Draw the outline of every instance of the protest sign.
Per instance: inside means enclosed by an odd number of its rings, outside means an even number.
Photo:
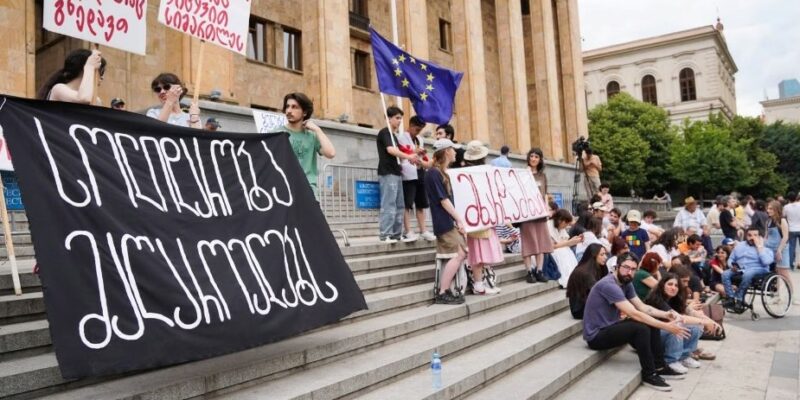
[[[0,121],[15,157],[16,171],[30,223],[54,348],[62,374],[66,379],[125,372],[179,363],[242,350],[291,336],[339,319],[367,305],[329,229],[311,189],[284,133],[261,135],[212,132],[173,126],[133,113],[117,113],[86,105],[8,98],[0,112]]]
[[[217,45],[246,56],[246,47],[249,24],[250,8],[251,4],[250,0],[161,0],[158,19],[162,24],[200,39]]]
[[[543,218],[547,217],[547,207],[531,172],[527,169],[520,169],[500,168],[489,166],[476,166],[464,168],[452,169],[447,170],[452,187],[456,211],[462,217],[467,232],[473,232],[495,227],[506,222],[511,223]]]
[[[260,133],[268,133],[282,127],[287,124],[286,115],[274,112],[272,112],[253,109],[253,114],[257,131]]]
[[[43,28],[49,31],[77,38],[101,45],[119,49],[142,55],[146,53],[146,24],[147,0],[115,0],[103,1],[59,0],[43,0]]]

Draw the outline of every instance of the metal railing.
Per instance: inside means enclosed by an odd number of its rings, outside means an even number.
[[[372,167],[363,167],[335,164],[326,164],[318,176],[318,190],[320,206],[329,222],[359,223],[378,222],[380,198],[377,169]]]

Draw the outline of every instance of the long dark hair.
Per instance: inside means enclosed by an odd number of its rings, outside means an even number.
[[[679,228],[670,228],[665,231],[654,243],[653,245],[662,244],[668,252],[672,249],[677,248],[677,240],[679,232]]]
[[[36,98],[42,100],[47,100],[49,93],[56,84],[69,82],[82,75],[87,60],[91,55],[93,51],[86,49],[76,49],[68,54],[64,61],[63,68],[53,73],[45,82],[37,92]],[[105,72],[106,62],[105,58],[101,58],[101,64],[99,71],[101,77]]]
[[[599,243],[593,243],[587,247],[578,265],[570,275],[567,286],[566,295],[569,298],[573,298],[583,300],[587,297],[592,287],[596,282],[607,274],[607,267],[604,265],[599,265],[596,261],[597,256],[603,248]]]
[[[539,157],[539,162],[536,168],[537,168],[536,172],[537,174],[542,172],[544,168],[544,160],[543,151],[539,148],[531,148],[528,152],[526,158],[526,164],[530,169],[530,156],[533,154],[537,154]]]
[[[680,314],[684,314],[686,310],[687,291],[679,277],[676,273],[666,272],[658,283],[657,287],[649,293],[644,302],[649,305],[658,308],[661,304],[666,304],[671,308]],[[676,295],[670,299],[667,299],[664,290],[666,283],[672,279],[676,280],[678,288],[678,291]]]

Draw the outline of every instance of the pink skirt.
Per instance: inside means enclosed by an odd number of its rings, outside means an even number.
[[[523,222],[520,227],[521,249],[521,256],[528,257],[533,255],[553,252],[553,244],[547,227],[548,219],[544,218],[536,220]]]
[[[498,264],[504,262],[504,257],[501,244],[497,235],[494,229],[489,229],[490,234],[488,238],[479,238],[467,237],[468,253],[468,265],[474,265],[480,264],[491,265]]]

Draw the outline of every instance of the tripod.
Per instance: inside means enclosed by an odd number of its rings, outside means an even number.
[[[584,180],[587,185],[586,190],[589,197],[591,196],[591,190],[588,185],[588,178],[585,174],[583,166],[582,152],[576,155],[575,167],[573,181],[572,194],[572,212],[574,216],[578,217],[578,188],[582,175],[584,176]]]

